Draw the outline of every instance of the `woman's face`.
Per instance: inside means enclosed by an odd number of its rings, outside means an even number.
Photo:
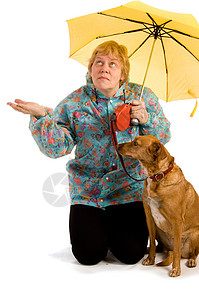
[[[93,83],[96,89],[99,89],[105,96],[109,98],[113,96],[118,90],[120,85],[120,80],[124,80],[121,77],[121,64],[117,57],[113,55],[109,54],[110,55],[105,55],[98,53],[95,58],[91,71],[91,75]]]

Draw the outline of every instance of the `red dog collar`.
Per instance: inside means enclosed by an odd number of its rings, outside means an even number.
[[[164,178],[166,174],[167,174],[173,169],[174,165],[173,165],[165,171],[161,173],[154,175],[150,177],[148,177],[154,181],[158,182],[159,181],[163,178]]]

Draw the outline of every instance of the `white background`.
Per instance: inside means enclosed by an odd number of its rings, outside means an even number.
[[[54,108],[65,96],[85,83],[86,69],[75,61],[69,58],[69,40],[66,19],[107,9],[127,3],[123,0],[84,1],[78,0],[69,1],[65,0],[0,0],[0,115],[1,163],[0,242],[0,264],[1,286],[0,293],[4,294],[0,299],[54,299],[58,300],[67,299],[109,299],[131,299],[144,296],[155,299],[165,299],[184,296],[184,298],[193,296],[197,290],[199,268],[189,269],[184,266],[186,261],[182,260],[182,277],[173,279],[168,277],[169,268],[145,267],[139,263],[135,266],[128,266],[120,264],[110,257],[107,261],[91,267],[80,266],[71,255],[68,227],[69,206],[60,209],[49,205],[44,199],[42,193],[42,186],[47,177],[54,173],[65,172],[66,157],[53,160],[44,156],[39,150],[32,137],[28,128],[29,116],[18,113],[5,104],[18,98],[28,101],[33,101]],[[166,115],[171,122],[172,140],[167,144],[167,148],[174,157],[188,179],[194,186],[199,193],[198,177],[199,161],[198,151],[199,109],[193,118],[188,117],[196,104],[194,100],[170,102],[160,101]],[[161,1],[145,0],[145,3],[167,10],[194,14],[199,22],[199,13],[198,4],[196,0],[183,1],[173,0]]]

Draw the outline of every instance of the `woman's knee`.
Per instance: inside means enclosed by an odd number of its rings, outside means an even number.
[[[97,208],[81,205],[75,205],[71,207],[69,229],[70,227],[70,238],[72,247],[72,251],[75,257],[79,263],[86,265],[94,265],[98,263],[105,258],[108,250],[108,236],[104,222],[103,212]]]
[[[135,250],[130,253],[124,253],[126,252],[120,253],[122,252],[116,253],[115,254],[116,258],[121,262],[125,264],[135,264],[139,262],[144,256],[145,255],[147,250],[146,248],[142,248],[142,249],[137,250],[137,251]]]
[[[74,247],[72,247],[72,252],[74,256],[80,264],[87,265],[95,265],[97,264],[105,258],[107,254],[108,248],[105,247],[104,249],[98,249],[94,251],[92,250],[94,249],[83,249],[77,248],[79,249],[74,249]]]
[[[147,251],[147,243],[148,239],[141,240],[136,238],[135,238],[132,240],[128,239],[130,240],[121,239],[120,242],[118,240],[116,243],[112,243],[110,250],[119,261],[125,264],[135,264],[137,263],[143,258]]]

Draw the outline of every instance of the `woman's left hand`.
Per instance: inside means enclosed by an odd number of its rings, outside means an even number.
[[[139,123],[142,124],[147,123],[148,119],[148,114],[145,107],[145,103],[143,101],[137,100],[133,100],[131,109],[130,114],[131,119],[138,119]]]

